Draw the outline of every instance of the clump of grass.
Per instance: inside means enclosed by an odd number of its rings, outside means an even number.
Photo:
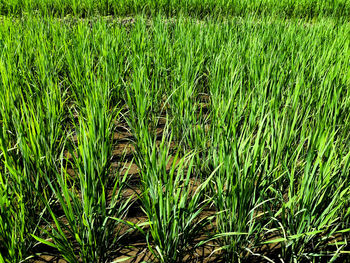
[[[333,260],[338,256],[342,246],[340,241],[338,251],[329,251],[329,244],[337,234],[343,231],[350,231],[349,227],[345,229],[342,226],[342,218],[338,216],[343,213],[342,210],[346,205],[346,201],[349,197],[348,179],[343,178],[342,171],[337,160],[337,152],[335,148],[331,143],[334,139],[335,134],[326,130],[314,133],[310,139],[312,142],[305,161],[304,168],[299,170],[295,165],[291,170],[287,171],[289,180],[288,197],[283,200],[282,205],[273,218],[280,227],[280,240],[282,247],[282,258],[288,258],[292,262],[312,257],[319,260],[321,256],[330,256]]]
[[[194,176],[193,158],[193,154],[182,157],[179,157],[176,153],[173,157],[170,153],[171,147],[171,135],[169,139],[164,135],[159,145],[154,142],[153,146],[148,148],[148,152],[144,154],[141,153],[137,155],[137,160],[141,173],[141,186],[142,192],[139,197],[142,203],[142,208],[148,217],[149,223],[149,230],[147,236],[148,247],[155,256],[161,262],[179,262],[187,255],[191,254],[199,244],[196,240],[203,234],[205,228],[211,220],[211,218],[201,218],[201,213],[210,200],[210,198],[203,197],[204,189],[210,182],[211,176],[206,181],[199,183]]]
[[[6,236],[2,238],[7,251],[4,257],[6,262],[20,261],[30,255],[30,250],[34,244],[31,234],[37,233],[38,227],[46,216],[45,206],[38,193],[40,192],[45,200],[49,199],[52,193],[43,177],[52,180],[57,169],[56,163],[63,148],[63,129],[62,124],[64,117],[63,109],[65,94],[58,86],[52,83],[46,88],[42,90],[40,96],[34,96],[37,87],[29,87],[25,90],[18,90],[10,96],[10,92],[14,89],[10,83],[5,81],[2,102],[8,102],[8,108],[3,109],[1,116],[4,124],[0,132],[0,143],[2,167],[2,176],[1,180],[3,192],[4,210],[1,217],[1,227],[5,229],[0,232]]]
[[[96,83],[96,86],[88,90],[81,113],[83,116],[75,126],[77,141],[70,150],[72,161],[67,160],[72,166],[76,174],[72,176],[67,173],[67,169],[62,162],[61,172],[56,174],[56,180],[50,184],[58,204],[65,217],[60,217],[51,207],[51,203],[46,203],[46,207],[50,213],[54,223],[54,227],[49,225],[49,230],[43,230],[52,239],[51,243],[35,235],[37,240],[57,249],[65,259],[71,262],[106,262],[109,258],[109,253],[118,248],[118,241],[121,236],[122,225],[115,218],[124,219],[130,204],[130,199],[124,199],[122,195],[127,179],[127,172],[123,175],[116,173],[112,177],[110,163],[112,151],[112,144],[114,121],[118,118],[120,110],[110,110],[109,103],[109,91],[108,87]]]

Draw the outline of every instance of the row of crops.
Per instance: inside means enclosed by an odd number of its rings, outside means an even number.
[[[185,0],[153,1],[81,1],[12,0],[0,2],[0,36],[0,263],[43,262],[60,259],[64,262],[299,262],[345,262],[350,259],[350,26],[342,16],[350,11],[349,1],[242,1]],[[246,10],[243,17],[232,16],[241,10]],[[125,17],[103,15],[133,15]]]
[[[342,18],[349,21],[350,11],[350,2],[347,0],[245,0],[102,0],[98,1],[90,0],[0,0],[0,15],[22,15],[28,13],[61,16],[71,15],[75,16],[110,15],[122,16],[139,14],[152,15],[162,13],[163,15],[172,16],[181,14],[200,17],[213,16],[240,16],[252,14],[265,16],[266,15],[275,15],[279,17],[304,17],[309,18],[329,16],[335,18]]]

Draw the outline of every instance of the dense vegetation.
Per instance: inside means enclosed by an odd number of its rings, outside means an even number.
[[[13,0],[0,2],[0,12],[5,15],[0,22],[0,262],[10,263],[36,260],[42,254],[51,253],[70,262],[106,262],[126,258],[122,253],[123,248],[135,246],[130,236],[140,236],[152,262],[181,262],[199,257],[227,262],[263,261],[270,262],[343,262],[348,260],[350,231],[350,25],[341,17],[349,14],[349,1],[242,1],[185,0],[173,1],[79,1]],[[105,17],[99,15],[135,15],[131,18]],[[211,254],[198,252],[207,245],[212,249]],[[238,14],[244,9],[244,17],[230,17]],[[141,215],[142,220],[136,219],[135,213]]]
[[[350,2],[346,0],[240,0],[102,0],[98,1],[90,0],[0,0],[0,14],[5,15],[21,15],[27,13],[38,13],[46,15],[64,16],[67,15],[81,16],[102,15],[131,16],[136,14],[151,15],[160,14],[168,16],[172,16],[181,14],[200,17],[213,16],[243,16],[252,14],[264,16],[267,15],[275,15],[279,17],[302,17],[306,18],[325,17],[341,18],[349,20],[350,12]]]

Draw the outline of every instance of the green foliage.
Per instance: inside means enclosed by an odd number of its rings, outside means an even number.
[[[213,17],[227,16],[243,16],[252,14],[262,16],[270,15],[288,18],[306,18],[331,17],[348,19],[350,12],[350,3],[346,0],[325,0],[321,1],[313,0],[206,0],[202,1],[196,0],[105,0],[101,1],[83,0],[0,0],[0,14],[5,15],[22,15],[28,13],[39,13],[45,15],[63,16],[70,15],[84,17],[97,15],[132,16],[139,14],[153,15],[162,14],[170,17],[180,15],[186,15],[200,17],[215,16]]]
[[[294,262],[341,259],[349,251],[350,213],[349,199],[350,137],[350,52],[350,26],[330,16],[339,17],[348,13],[348,2],[342,1],[239,1],[239,6],[233,1],[170,1],[168,5],[160,1],[111,1],[107,2],[85,1],[17,1],[1,2],[2,14],[19,14],[36,9],[42,16],[3,17],[0,25],[0,262],[20,262],[32,257],[38,243],[53,247],[69,262],[111,262],[114,253],[122,246],[123,237],[133,231],[142,233],[149,249],[160,262],[178,262],[194,253],[197,248],[209,242],[214,245],[227,262],[237,262],[256,257]],[[132,158],[138,168],[139,178],[135,193],[136,202],[124,195],[130,175],[111,165],[131,165],[132,161],[114,156],[113,149],[121,142],[112,138],[122,129],[127,132],[133,149]],[[154,14],[163,13],[152,18],[137,16],[129,21],[99,17],[87,19],[55,18],[51,14],[83,16],[91,14]],[[147,219],[141,223],[131,223],[127,218],[131,206],[137,203]],[[247,9],[243,17],[207,17],[209,10],[214,4],[217,13],[234,15],[243,7]],[[280,19],[276,16],[318,18],[314,20]],[[279,251],[267,251],[265,247],[276,243]],[[203,209],[211,209],[210,217],[203,217]],[[206,16],[201,20],[187,15]]]

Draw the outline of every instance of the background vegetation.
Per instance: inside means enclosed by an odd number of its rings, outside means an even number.
[[[185,15],[200,17],[215,16],[243,16],[252,14],[261,16],[272,15],[287,18],[310,18],[325,17],[342,18],[348,21],[350,13],[350,3],[346,0],[325,0],[321,1],[315,0],[105,0],[99,1],[85,0],[0,0],[0,13],[3,15],[22,15],[26,13],[38,13],[46,15],[62,16],[71,15],[82,17],[97,15],[132,16],[137,14],[150,15],[160,14],[168,16]]]

